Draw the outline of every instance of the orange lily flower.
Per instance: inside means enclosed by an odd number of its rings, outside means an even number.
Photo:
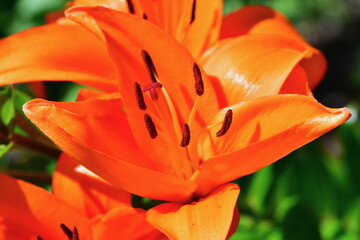
[[[163,235],[148,224],[145,220],[145,210],[132,208],[130,194],[126,192],[115,188],[90,172],[70,158],[64,154],[60,157],[58,165],[53,177],[53,194],[31,184],[0,174],[0,182],[2,193],[0,197],[0,239],[39,239],[57,239],[61,240],[66,239],[78,240],[95,239],[167,239]]]
[[[217,49],[205,59],[206,66],[221,73],[222,79],[207,76],[187,50],[170,36],[154,25],[137,17],[104,7],[78,7],[68,10],[68,16],[88,29],[104,42],[121,76],[118,82],[120,93],[94,96],[75,103],[51,102],[39,99],[31,101],[24,106],[24,113],[65,152],[98,175],[114,185],[141,196],[173,202],[160,205],[148,211],[147,220],[171,239],[188,239],[192,236],[202,236],[207,231],[218,239],[224,239],[231,227],[238,190],[233,184],[227,186],[228,182],[261,169],[347,120],[350,115],[348,109],[328,109],[309,96],[307,85],[307,75],[302,67],[295,65],[310,51],[296,41],[280,37],[266,38],[260,34],[241,37]],[[237,45],[244,56],[238,59],[243,66],[234,65],[236,54],[230,54],[230,58],[217,58],[225,52],[230,51]],[[235,68],[223,69],[223,61],[226,67],[231,63]],[[206,216],[205,226],[198,216]],[[180,219],[186,221],[184,225],[176,226]],[[206,226],[217,226],[211,232]],[[180,236],[185,228],[188,235]],[[217,206],[225,212],[213,210]],[[222,81],[232,76],[232,81]],[[213,204],[201,203],[214,200]],[[192,223],[197,227],[191,228]]]
[[[264,42],[271,38],[280,39],[283,43],[290,39],[302,48],[307,49],[307,53],[297,60],[294,66],[298,66],[306,73],[311,89],[315,87],[321,79],[325,71],[326,62],[321,52],[313,48],[298,34],[287,20],[279,13],[269,8],[262,6],[251,6],[238,10],[221,20],[223,0],[207,1],[203,0],[169,1],[125,0],[118,1],[110,0],[78,0],[69,5],[102,5],[119,11],[130,12],[159,26],[179,41],[184,44],[196,59],[201,59],[200,64],[207,64],[202,62],[217,49],[221,49],[229,44],[233,38],[258,35],[263,37]],[[70,24],[61,17],[61,21],[30,29],[14,35],[0,41],[0,84],[5,84],[46,80],[51,81],[58,81],[63,80],[76,82],[103,90],[113,92],[117,91],[117,85],[118,73],[116,67],[107,53],[106,45],[87,31],[75,24]],[[220,77],[217,71],[213,72],[211,67],[205,67],[206,73]],[[289,46],[279,46],[285,49]]]

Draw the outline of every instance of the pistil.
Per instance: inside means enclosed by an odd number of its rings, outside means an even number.
[[[143,89],[144,94],[145,92],[149,91],[150,95],[152,100],[154,101],[158,99],[158,96],[156,90],[158,88],[162,88],[162,84],[158,82],[153,83],[148,85],[146,85]]]

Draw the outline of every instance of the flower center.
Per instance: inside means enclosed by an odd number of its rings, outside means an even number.
[[[194,141],[194,146],[190,147],[196,147],[199,130],[193,130],[199,128],[196,118],[199,108],[200,97],[204,94],[204,83],[202,73],[200,67],[194,62],[192,67],[194,82],[194,89],[197,96],[194,101],[192,108],[188,116],[179,116],[176,106],[166,89],[161,83],[153,61],[149,53],[145,50],[141,50],[141,54],[143,62],[149,73],[152,83],[145,86],[142,90],[139,83],[135,82],[134,87],[137,104],[140,109],[146,111],[144,118],[145,125],[150,137],[154,140],[159,134],[163,136],[168,149],[173,152],[170,165],[175,169],[177,176],[182,177],[186,179],[190,179],[194,172],[198,170],[202,161],[193,148],[189,149],[190,140]],[[216,134],[217,138],[223,136],[230,129],[233,114],[230,108],[225,115],[221,128]],[[146,92],[153,102],[148,102],[144,95]],[[179,146],[174,140],[181,139]],[[196,133],[193,137],[191,134],[191,130]],[[190,129],[191,125],[195,129]],[[194,9],[196,4],[194,0]],[[157,124],[154,123],[153,118]],[[180,119],[182,117],[186,119]]]

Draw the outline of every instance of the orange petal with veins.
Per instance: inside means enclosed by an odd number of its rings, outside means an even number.
[[[239,187],[236,184],[230,183],[219,187],[210,193],[209,196],[202,198],[199,201],[184,205],[175,203],[165,203],[148,210],[147,215],[148,222],[161,231],[170,239],[178,240],[201,239],[222,240],[227,237],[234,217],[234,210],[236,205],[236,201],[240,191]]]

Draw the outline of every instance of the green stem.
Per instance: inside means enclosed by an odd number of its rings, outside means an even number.
[[[28,171],[13,169],[1,169],[0,167],[0,172],[1,172],[8,175],[13,177],[16,178],[31,182],[44,183],[51,184],[52,179],[50,175],[46,173],[38,171]]]
[[[57,159],[61,153],[61,151],[60,150],[46,145],[37,141],[35,141],[32,139],[22,136],[18,134],[14,134],[12,138],[12,142],[13,140],[15,144],[15,146],[19,146],[28,149],[37,153],[43,154],[52,158],[53,158]]]

